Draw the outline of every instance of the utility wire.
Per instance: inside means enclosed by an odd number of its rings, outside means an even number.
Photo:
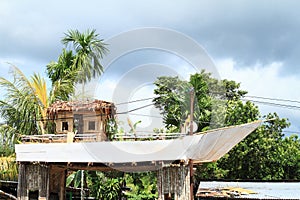
[[[21,120],[17,122],[21,122],[38,121],[42,121],[40,122],[47,121],[60,120],[73,119],[73,117],[62,117],[58,118],[52,119],[47,118],[33,119],[25,120]],[[154,105],[154,103],[150,103],[152,104],[148,104],[140,107],[138,107],[128,111],[121,112],[117,112],[114,114],[127,114],[144,108]],[[95,114],[93,115],[85,115],[84,117],[86,118],[100,116],[107,116],[107,114]],[[102,108],[107,108],[107,106],[103,106]],[[141,99],[141,101],[144,100],[146,99]],[[135,101],[136,102],[139,100]]]
[[[300,106],[290,105],[286,104],[282,104],[264,101],[261,101],[244,98],[242,96],[241,100],[244,101],[250,101],[255,103],[268,105],[271,106],[280,107],[289,109],[293,109],[300,110]],[[156,116],[143,114],[131,113],[132,112],[148,107],[154,105],[154,103],[151,103],[128,111],[120,112],[115,113],[118,114],[126,114],[130,113],[132,115],[143,116],[157,118],[164,118],[161,116]],[[268,100],[281,101],[297,103],[300,103],[300,101],[284,99],[273,98],[254,96],[246,96],[244,97],[253,98],[264,99]],[[155,98],[156,97],[152,97],[148,98],[145,98],[132,101],[124,102],[116,104],[114,105],[121,105],[134,103],[144,101],[150,100]],[[42,119],[35,119],[29,120],[30,121],[52,121],[52,119],[44,118],[40,118]],[[88,115],[84,117],[106,116],[106,114],[98,114],[96,115]],[[67,119],[74,119],[71,117],[65,117],[63,118],[55,118],[58,119],[62,120]],[[28,120],[21,120],[24,122],[28,122],[29,121]],[[210,123],[208,122],[197,122],[200,123]],[[105,108],[108,106],[104,106]]]
[[[285,104],[281,104],[270,102],[262,101],[254,100],[243,98],[240,100],[245,101],[250,101],[255,103],[268,105],[272,106],[285,108],[290,109],[295,109],[300,110],[300,106],[291,105]]]
[[[144,101],[153,99],[156,97],[149,97],[151,98],[147,98],[135,100],[126,102],[124,102],[116,104],[114,105],[121,105],[133,103]]]
[[[264,97],[259,96],[245,95],[245,97],[252,98],[262,99],[276,101],[289,102],[296,103],[300,103],[300,101],[287,99],[276,98]]]
[[[132,115],[145,117],[160,118],[164,118],[161,116],[149,115],[145,114],[131,113],[129,114]]]
[[[153,103],[149,104],[147,104],[147,105],[136,108],[128,111],[117,113],[115,114],[127,114],[131,112],[145,108],[151,106],[155,104]]]
[[[296,131],[290,130],[292,131],[287,130],[283,130],[282,132],[287,133],[300,134],[300,131]]]
[[[114,113],[117,114],[127,114],[132,112],[135,111],[148,107],[154,105],[152,102],[151,104],[149,104],[139,107],[133,109],[128,111]],[[107,114],[96,114],[94,115],[85,115],[84,117],[86,118],[100,116],[107,116]],[[43,119],[29,120],[32,121],[53,121],[52,119],[44,118],[45,119],[41,118]],[[60,118],[56,118],[53,120],[58,120],[73,119],[73,117],[64,117]],[[25,119],[24,122],[26,122]]]

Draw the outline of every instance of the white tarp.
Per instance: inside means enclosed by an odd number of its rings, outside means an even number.
[[[33,162],[73,162],[84,163],[88,162],[97,163],[126,163],[135,162],[162,161],[187,160],[191,159],[197,162],[206,162],[215,161],[219,159],[261,124],[261,120],[256,122],[236,126],[213,130],[204,133],[187,136],[180,138],[168,140],[138,141],[121,141],[103,142],[81,143],[45,143],[23,144],[18,144],[15,146],[16,152],[16,161]]]

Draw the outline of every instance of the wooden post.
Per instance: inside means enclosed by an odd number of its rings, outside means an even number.
[[[66,179],[66,175],[67,171],[66,168],[58,167],[59,166],[52,164],[54,165],[50,165],[49,177],[49,186],[48,190],[49,196],[50,199],[54,199],[65,200],[66,198],[65,189]]]

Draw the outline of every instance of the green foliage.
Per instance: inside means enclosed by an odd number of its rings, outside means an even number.
[[[66,186],[71,186],[75,188],[79,188],[81,184],[81,180],[82,174],[83,172],[84,181],[83,185],[87,185],[86,182],[88,175],[87,171],[82,170],[78,170],[78,171],[72,173],[67,177],[66,182]]]
[[[155,106],[160,109],[164,117],[164,123],[166,124],[166,128],[173,126],[177,127],[177,132],[183,119],[187,117],[187,112],[183,113],[183,111],[189,110],[188,101],[186,98],[191,87],[187,82],[181,80],[177,77],[158,77],[154,84],[156,85],[157,89],[154,90],[154,94],[159,96],[154,99]]]
[[[75,82],[84,83],[101,74],[103,70],[103,66],[100,63],[100,59],[102,59],[104,54],[108,51],[104,44],[102,39],[98,39],[99,34],[97,34],[95,29],[93,30],[88,30],[82,33],[77,30],[70,30],[66,33],[64,38],[62,39],[62,43],[66,45],[66,46],[71,45],[75,52],[75,54],[72,60],[72,65],[68,66],[74,71],[76,71],[76,77]]]
[[[154,93],[159,96],[154,99],[155,106],[160,109],[164,117],[164,121],[167,129],[175,126],[177,131],[188,115],[189,111],[189,101],[188,89],[192,86],[195,92],[195,108],[194,119],[198,123],[199,131],[226,126],[237,125],[254,121],[260,118],[260,113],[258,107],[250,101],[244,102],[240,99],[248,92],[240,90],[240,84],[229,80],[217,80],[208,73],[202,72],[191,76],[188,82],[179,80],[179,77],[159,77],[155,83],[156,87]],[[300,161],[300,139],[296,136],[285,137],[282,131],[290,125],[287,119],[282,119],[275,113],[262,117],[267,120],[261,127],[252,133],[236,146],[227,154],[217,162],[213,163],[207,163],[197,167],[195,175],[196,180],[205,179],[254,179],[269,180],[292,179],[300,179]],[[208,122],[214,122],[209,124]]]
[[[118,127],[118,123],[116,119],[112,118],[108,120],[107,123],[107,129],[106,127],[107,133],[106,132],[108,139],[109,140],[111,140],[109,141],[113,140],[115,134],[117,134],[119,132]]]
[[[46,72],[52,83],[52,87],[53,89],[50,95],[50,101],[53,102],[56,100],[68,100],[70,96],[74,93],[75,83],[75,79],[77,74],[75,69],[71,66],[73,66],[73,61],[75,58],[72,51],[68,51],[64,49],[62,53],[59,57],[57,62],[50,62],[47,66]]]
[[[84,175],[83,183],[84,187],[90,189],[90,196],[99,199],[105,199],[110,200],[121,199],[121,197],[126,197],[127,199],[142,200],[149,200],[157,198],[156,177],[156,172],[133,173],[115,172],[117,171],[111,172],[89,171],[83,171]],[[70,186],[78,188],[82,187],[81,186],[81,175],[82,171],[81,170],[72,173],[67,177],[66,186]]]
[[[284,171],[283,166],[283,162],[286,156],[288,157],[290,155],[285,154],[283,150],[282,141],[284,141],[282,131],[285,128],[289,126],[289,124],[285,119],[281,119],[275,114],[270,114],[265,118],[270,120],[265,123],[258,129],[253,133],[249,135],[246,139],[241,142],[232,150],[224,157],[218,162],[220,167],[224,169],[224,168],[230,170],[225,178],[236,179],[251,179],[274,180],[283,179]]]
[[[121,186],[123,183],[123,178],[119,172],[106,172],[106,173],[98,171],[93,171],[79,170],[77,171],[72,173],[67,177],[66,182],[66,186],[71,186],[76,188],[80,188],[82,184],[83,184],[84,188],[88,188],[90,191],[90,196],[99,199],[113,200],[118,199],[122,196],[121,190]],[[83,183],[82,181],[82,172],[83,174]]]
[[[42,118],[43,116],[42,112],[44,107],[36,92],[36,88],[33,87],[32,82],[34,80],[34,76],[30,81],[17,67],[12,66],[12,70],[11,73],[13,77],[13,82],[0,76],[0,85],[4,92],[5,92],[4,97],[0,102],[0,117],[7,122],[1,126],[1,133],[4,134],[3,137],[7,138],[11,141],[16,141],[21,134],[25,135],[40,134],[44,127],[37,120]]]
[[[214,163],[204,163],[200,165],[196,166],[196,171],[194,174],[194,178],[196,183],[198,183],[203,179],[224,179],[226,176],[229,170],[224,169],[219,167],[217,162],[212,162]]]
[[[228,100],[226,104],[227,106],[225,118],[225,124],[228,126],[233,125],[237,125],[245,123],[248,123],[259,119],[260,115],[257,105],[256,107],[252,102],[248,101],[245,103],[244,103],[240,100]]]
[[[178,77],[159,77],[155,82],[156,89],[154,90],[154,94],[159,95],[153,100],[156,107],[160,109],[164,117],[164,121],[167,129],[173,126],[177,127],[178,132],[181,124],[187,119],[190,112],[190,92],[193,87],[195,95],[194,110],[194,119],[198,125],[198,131],[202,131],[213,128],[224,126],[227,102],[228,99],[234,101],[247,93],[247,92],[239,89],[239,84],[232,81],[225,80],[221,81],[211,77],[211,73],[202,72],[190,76],[189,82],[180,80]],[[234,109],[234,105],[227,105],[230,106]]]
[[[282,142],[282,144],[280,150],[282,152],[281,163],[281,168],[282,166],[284,172],[282,175],[282,179],[291,180],[291,179],[298,180],[299,180],[300,174],[300,140],[298,136],[296,135],[291,135],[290,137],[286,137]]]
[[[85,83],[95,77],[101,75],[103,68],[100,63],[100,59],[102,59],[104,54],[108,51],[105,46],[102,39],[98,39],[99,35],[97,34],[95,30],[88,30],[82,33],[77,30],[69,30],[65,35],[61,42],[70,49],[63,49],[61,54],[59,57],[57,62],[52,62],[47,65],[46,72],[52,83],[52,88],[60,88],[55,90],[51,94],[51,103],[55,100],[67,100],[74,95],[75,87],[75,83]]]
[[[125,193],[129,200],[130,199],[135,200],[149,200],[156,199],[158,195],[156,185],[156,173],[152,172],[147,172],[143,173],[126,174],[125,181],[126,179],[126,186],[130,188],[131,190]]]
[[[96,171],[98,172],[90,173],[89,179],[90,181],[89,187],[91,190],[92,196],[96,197],[98,199],[102,199],[113,200],[118,199],[121,195],[121,193],[122,177],[112,176],[108,175],[104,173],[100,172]]]

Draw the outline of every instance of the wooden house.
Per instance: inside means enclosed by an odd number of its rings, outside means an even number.
[[[65,101],[57,101],[50,106],[47,110],[47,117],[55,122],[55,129],[57,134],[68,134],[73,133],[77,138],[94,135],[97,141],[102,141],[107,140],[107,124],[108,120],[114,118],[116,109],[113,103],[105,101],[99,100],[95,100],[91,101],[75,101],[71,102]]]

